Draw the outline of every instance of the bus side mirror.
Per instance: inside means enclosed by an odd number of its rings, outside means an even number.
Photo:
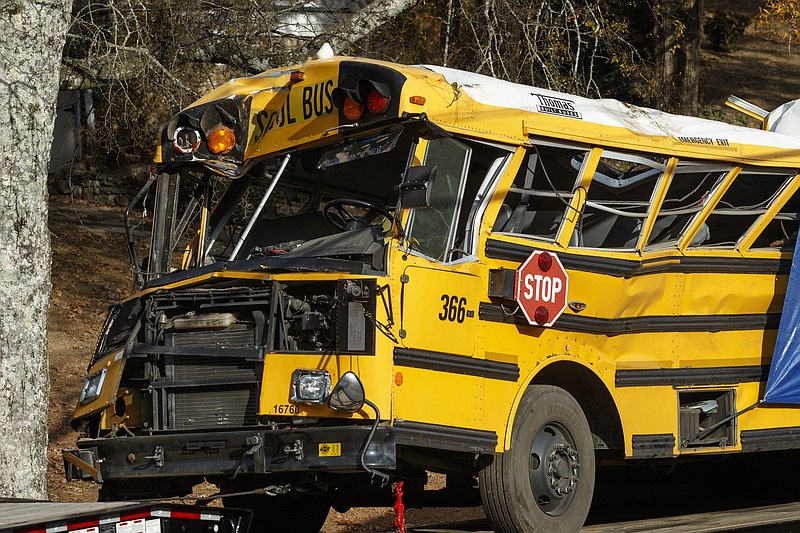
[[[365,404],[365,391],[363,385],[357,375],[351,371],[348,371],[342,375],[329,396],[328,404],[331,409],[341,412],[352,413],[358,411]]]
[[[430,206],[431,194],[437,171],[437,166],[417,166],[408,168],[404,182],[400,184],[400,203],[403,208],[424,208]]]

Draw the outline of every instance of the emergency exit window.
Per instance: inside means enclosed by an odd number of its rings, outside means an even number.
[[[577,247],[616,249],[635,249],[637,245],[653,199],[655,188],[665,171],[667,158],[658,155],[631,153],[623,153],[604,150],[595,171],[588,191],[585,205],[576,227],[574,239]]]

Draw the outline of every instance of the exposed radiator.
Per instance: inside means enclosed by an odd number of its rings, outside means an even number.
[[[260,377],[261,363],[230,357],[214,357],[170,355],[164,358],[165,377],[160,384],[163,391],[161,397],[166,408],[163,415],[164,424],[163,429],[212,429],[257,424],[258,391],[257,382]]]
[[[167,356],[165,362],[166,379],[170,381],[186,382],[205,381],[231,382],[257,379],[255,362],[243,360],[238,358],[218,357],[183,356]]]
[[[246,388],[231,389],[227,388],[212,390],[204,389],[200,391],[186,390],[176,390],[169,393],[168,397],[172,405],[172,418],[169,429],[208,429],[252,425],[256,424],[257,408],[256,386],[250,386]]]
[[[181,290],[155,295],[149,304],[150,329],[153,333],[149,340],[154,346],[151,362],[154,376],[149,386],[154,390],[152,405],[153,428],[161,430],[198,430],[223,429],[257,424],[258,404],[267,322],[266,318],[270,305],[271,288],[255,287],[219,287]]]
[[[195,347],[218,348],[253,348],[256,344],[256,330],[253,324],[242,323],[235,324],[223,330],[173,332],[166,335],[166,344],[170,346]]]

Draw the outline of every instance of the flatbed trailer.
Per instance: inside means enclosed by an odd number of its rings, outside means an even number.
[[[66,503],[20,500],[0,500],[0,533],[170,533],[174,532],[189,533],[247,533],[250,523],[250,511],[245,510],[178,504],[143,502],[131,502]]]

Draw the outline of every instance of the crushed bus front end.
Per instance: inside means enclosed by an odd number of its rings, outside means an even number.
[[[400,333],[394,325],[400,286],[391,273],[391,251],[411,246],[400,221],[402,209],[425,205],[427,187],[435,170],[418,165],[419,140],[449,136],[420,114],[400,113],[398,101],[406,78],[390,68],[335,59],[233,81],[176,115],[165,127],[156,156],[157,173],[128,207],[127,220],[140,210],[152,213],[146,254],[134,242],[136,228],[129,230],[130,254],[141,290],[125,301],[111,307],[71,422],[80,435],[76,449],[63,451],[67,478],[102,482],[101,497],[109,500],[185,496],[199,483],[209,481],[228,497],[225,504],[253,508],[255,524],[297,507],[291,530],[317,530],[331,505],[344,509],[356,502],[356,494],[388,494],[387,480],[399,470],[395,432],[391,423],[393,351]],[[417,467],[404,477],[425,474]]]
[[[122,497],[149,495],[156,487],[160,496],[180,494],[200,479],[218,476],[239,482],[249,474],[336,472],[359,472],[365,466],[393,470],[395,463],[394,441],[388,428],[373,428],[373,422],[348,423],[347,417],[317,427],[306,417],[311,412],[333,416],[328,400],[344,412],[364,404],[363,389],[359,398],[349,365],[327,364],[345,350],[351,357],[376,354],[374,328],[366,316],[375,314],[377,278],[335,279],[339,272],[326,279],[288,282],[222,277],[195,286],[162,289],[113,308],[74,419],[84,435],[75,454],[96,469],[95,480],[117,485]],[[286,379],[279,393],[262,390],[262,375],[282,374]],[[265,361],[266,353],[287,357],[302,368],[288,369],[286,364]],[[160,479],[180,484],[185,486],[159,487]],[[68,476],[87,476],[70,467]],[[338,405],[332,394],[347,400]],[[264,402],[276,402],[266,408]]]

